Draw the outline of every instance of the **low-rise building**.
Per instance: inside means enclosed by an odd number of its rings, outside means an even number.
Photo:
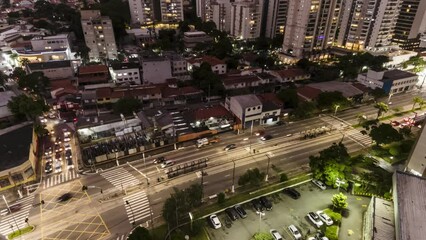
[[[171,63],[170,59],[169,59],[165,57],[151,56],[153,57],[147,57],[142,59],[143,80],[142,84],[155,84],[166,83],[166,79],[172,78],[172,70]]]
[[[368,70],[368,72],[359,74],[357,78],[357,81],[366,86],[373,89],[378,88],[383,89],[386,94],[395,94],[413,90],[418,81],[418,75],[408,72],[395,69],[394,70],[378,71]]]
[[[180,80],[189,80],[190,76],[187,67],[187,63],[186,59],[181,56],[180,54],[173,52],[166,52],[162,54],[167,57],[170,60],[171,64],[171,68],[172,76]]]
[[[235,89],[245,88],[250,87],[256,87],[260,85],[262,81],[255,75],[235,75],[233,76],[226,76],[226,77],[222,79],[223,84],[226,90]]]
[[[389,58],[388,62],[384,63],[384,67],[389,69],[400,68],[403,63],[407,61],[412,57],[417,56],[417,52],[400,49],[393,46],[394,47],[384,47],[374,51],[367,51],[374,56],[385,56]]]
[[[113,81],[117,84],[130,83],[139,85],[143,82],[141,82],[140,71],[140,67],[139,63],[134,62],[130,62],[128,63],[116,63],[111,65],[110,70],[111,77]]]
[[[203,57],[194,58],[187,60],[188,66],[188,70],[191,71],[192,71],[194,67],[200,67],[203,62],[210,64],[212,71],[213,72],[217,74],[225,74],[227,71],[227,67],[225,61],[224,61],[212,56],[201,56]]]
[[[64,61],[52,61],[46,62],[30,63],[26,65],[26,70],[28,74],[35,72],[41,72],[47,77],[50,79],[56,79],[71,78],[75,76],[73,65],[72,67],[71,61],[67,60],[62,60]]]
[[[0,122],[11,122],[13,119],[14,118],[12,113],[8,107],[7,105],[8,103],[12,98],[13,97],[17,96],[16,95],[13,91],[2,91],[4,92],[0,92]]]
[[[270,74],[276,77],[277,80],[282,83],[286,82],[290,82],[301,81],[310,79],[310,74],[301,69],[297,68],[292,68],[288,69],[278,70],[273,71],[269,71],[269,75]]]
[[[80,66],[78,69],[78,85],[81,86],[92,84],[108,83],[110,78],[109,73],[107,66],[103,65],[89,65],[87,66]]]
[[[202,31],[193,31],[191,32],[185,32],[184,35],[183,39],[185,48],[190,49],[194,48],[197,44],[201,44],[203,43],[207,44],[213,41],[213,39],[204,32]]]

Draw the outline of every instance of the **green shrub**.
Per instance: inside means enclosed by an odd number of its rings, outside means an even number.
[[[218,204],[223,204],[225,201],[225,194],[223,192],[219,192],[221,193],[217,194],[217,200]]]
[[[334,226],[330,226],[326,228],[325,235],[329,240],[338,240],[338,226],[332,225]]]
[[[283,173],[281,174],[280,175],[280,182],[284,182],[288,180],[288,176],[284,173]]]
[[[340,213],[332,211],[331,209],[327,209],[323,211],[333,220],[334,224],[339,224],[337,223],[341,222],[342,216]]]

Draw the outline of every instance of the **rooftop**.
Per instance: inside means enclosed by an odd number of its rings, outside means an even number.
[[[115,63],[111,65],[112,69],[115,70],[132,69],[139,69],[139,64],[135,62],[128,62],[126,63]]]
[[[350,84],[351,83],[336,81],[327,81],[329,82],[324,82],[308,84],[308,86],[314,88],[318,89],[323,92],[331,92],[336,91],[341,92],[343,96],[347,98],[362,94],[364,93],[359,89]]]
[[[29,124],[10,131],[1,135],[0,136],[0,151],[2,152],[2,156],[0,159],[0,171],[15,167],[23,163],[28,160],[29,156],[29,152],[32,141],[33,128],[32,124]]]
[[[71,61],[69,60],[64,60],[62,61],[55,61],[41,62],[29,63],[28,66],[32,71],[38,70],[51,69],[58,68],[62,68],[71,67]]]
[[[395,239],[395,232],[394,211],[394,207],[392,201],[389,201],[382,199],[374,197],[373,199],[374,203],[373,226],[373,240],[386,240]]]
[[[206,108],[199,108],[194,110],[193,115],[191,120],[194,121],[196,121],[208,119],[211,117],[217,118],[226,117],[231,118],[232,116],[232,114],[224,107],[220,105],[214,105],[214,106]]]
[[[299,97],[305,100],[311,101],[312,100],[318,97],[318,96],[322,91],[316,88],[315,88],[308,86],[302,86],[304,87],[297,88],[297,93]]]
[[[274,71],[276,73],[282,78],[288,78],[300,76],[308,75],[310,74],[301,69],[297,68],[292,68],[290,69],[286,69]]]
[[[79,69],[79,74],[87,74],[103,72],[107,73],[108,71],[108,69],[106,65],[90,65],[86,66],[80,66]]]
[[[395,80],[396,80],[413,77],[417,77],[417,75],[409,72],[396,69],[392,70],[386,71],[385,72],[383,76],[384,79]]]
[[[45,40],[60,39],[67,38],[68,36],[68,34],[57,34],[59,35],[47,36],[39,36],[35,37],[32,39],[30,40]]]
[[[247,109],[245,108],[252,107],[262,105],[261,101],[260,101],[256,95],[252,94],[247,94],[249,95],[242,95],[230,97],[233,98],[238,102],[242,109]]]
[[[242,75],[244,76],[239,75],[237,76],[229,76],[225,78],[222,80],[224,85],[230,85],[242,83],[249,83],[259,81],[261,80],[256,76],[254,75]]]
[[[200,63],[200,64],[204,62],[208,63],[212,66],[214,66],[220,64],[225,64],[225,61],[219,59],[213,56],[201,56],[203,57],[193,58],[188,60],[188,62],[192,64],[196,63]]]
[[[396,232],[401,235],[395,238],[402,240],[419,239],[425,239],[422,237],[426,236],[426,230],[424,222],[424,217],[426,214],[426,210],[425,206],[426,202],[425,198],[426,194],[426,179],[421,177],[398,171],[394,174],[394,194],[395,198],[394,200],[397,205],[398,213],[396,216],[397,227]]]

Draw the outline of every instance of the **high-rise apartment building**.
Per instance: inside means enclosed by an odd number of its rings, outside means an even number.
[[[152,23],[154,19],[154,9],[153,0],[128,0],[131,17],[131,18],[132,23],[138,23],[142,25],[147,25],[152,24]]]
[[[287,17],[284,31],[283,52],[283,61],[292,61],[318,53],[330,47],[334,44],[343,0],[289,0],[288,3]]]
[[[117,50],[112,23],[110,18],[106,16],[101,16],[100,10],[81,10],[81,22],[85,40],[86,46],[90,48],[89,57],[92,60],[115,59],[117,56]]]
[[[231,17],[230,34],[237,38],[244,39],[251,39],[260,37],[262,16],[264,3],[263,0],[237,0],[231,4]]]
[[[221,31],[230,32],[231,20],[231,0],[197,0],[196,2],[197,16],[201,18],[204,21],[213,21],[216,25],[217,29]]]
[[[183,7],[183,0],[160,0],[160,7],[161,21],[164,23],[177,23],[184,20]],[[155,0],[153,1],[157,1],[159,0]]]
[[[419,48],[420,39],[420,35],[426,32],[426,0],[403,0],[400,8],[399,9],[399,16],[397,20],[394,33],[393,42],[398,45],[403,49],[413,50]]]
[[[398,17],[401,0],[344,0],[344,9],[341,17],[341,21],[337,45],[354,51],[370,50],[374,50],[381,47],[390,45],[395,28],[397,17]]]
[[[289,0],[270,0],[268,3],[267,10],[265,13],[265,31],[264,33],[266,38],[274,38],[276,34],[283,34],[285,26],[287,15],[288,6]]]

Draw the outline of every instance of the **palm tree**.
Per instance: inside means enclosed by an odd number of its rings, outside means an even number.
[[[31,62],[30,61],[28,58],[23,58],[19,61],[22,67],[24,67]]]
[[[423,98],[422,98],[418,96],[417,96],[413,98],[413,103],[412,110],[414,110],[416,104],[419,104],[420,108],[424,103],[422,102],[424,102]]]
[[[379,102],[374,105],[374,106],[377,110],[378,109],[377,119],[384,113],[388,112],[389,110],[389,106],[386,104],[382,102]]]

